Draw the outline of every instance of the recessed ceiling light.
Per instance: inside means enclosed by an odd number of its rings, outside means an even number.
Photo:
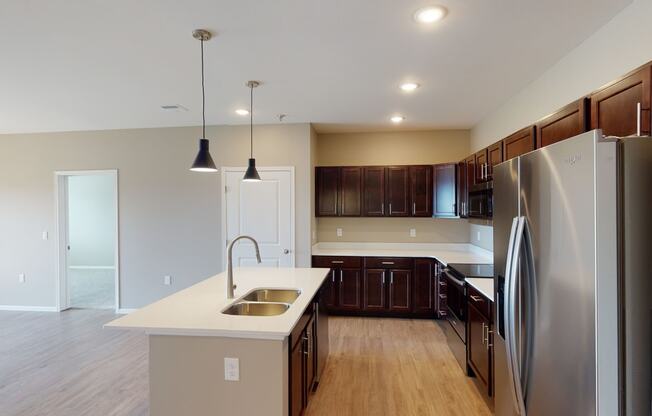
[[[420,85],[416,83],[410,82],[405,83],[401,84],[400,89],[406,92],[411,92],[417,89]]]
[[[238,109],[235,111],[237,115],[245,116],[249,114],[249,111],[245,109]]]
[[[436,22],[442,19],[446,16],[447,12],[446,8],[442,6],[430,6],[417,10],[414,16],[415,20],[420,23],[429,24]]]
[[[405,120],[405,117],[404,117],[400,115],[395,115],[390,118],[390,119],[392,123],[397,124],[398,124]]]

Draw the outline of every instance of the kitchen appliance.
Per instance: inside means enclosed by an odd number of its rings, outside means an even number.
[[[446,283],[447,313],[441,325],[446,335],[449,347],[463,370],[468,374],[466,355],[466,338],[467,297],[466,278],[493,278],[494,274],[492,264],[448,264],[442,273],[443,278]]]
[[[652,138],[603,138],[600,130],[595,130],[504,162],[494,168],[494,245],[496,330],[494,334],[495,384],[495,415],[500,416],[536,416],[551,415],[650,416],[651,410],[652,346],[650,342],[650,308],[652,257],[649,252],[649,237],[652,232],[652,217],[649,212],[652,186]]]
[[[485,182],[479,184],[473,185],[469,191],[468,198],[468,216],[474,218],[492,218],[493,212],[493,182]]]

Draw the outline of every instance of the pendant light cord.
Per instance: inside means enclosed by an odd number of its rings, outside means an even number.
[[[204,69],[204,41],[205,40],[201,39],[201,77],[202,99],[202,138],[205,139],[206,137],[206,129],[205,106],[205,92]]]
[[[250,87],[250,158],[253,158],[253,84],[251,84]]]

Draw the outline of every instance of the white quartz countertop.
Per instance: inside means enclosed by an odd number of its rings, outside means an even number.
[[[490,278],[465,278],[466,283],[473,287],[491,301],[494,302],[494,279]]]
[[[493,256],[492,252],[470,244],[460,243],[351,243],[324,242],[315,244],[312,248],[312,255],[323,256],[348,256],[371,257],[402,257],[425,258],[434,258],[444,265],[451,263],[484,264],[493,264]]]
[[[208,336],[264,339],[283,339],[288,336],[306,308],[322,284],[329,271],[325,268],[234,268],[235,299],[226,299],[226,273],[219,274],[106,324],[105,328],[140,330],[152,335]],[[277,316],[238,316],[222,314],[222,310],[255,288],[301,289],[301,293],[287,311]]]

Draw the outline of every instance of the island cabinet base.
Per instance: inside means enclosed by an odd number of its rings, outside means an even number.
[[[259,414],[281,416],[287,416],[289,412],[288,337],[284,340],[270,340],[212,337],[149,335],[150,412],[150,416],[168,416],[191,415],[195,416],[236,415],[250,415]],[[239,358],[239,381],[225,381],[224,357]]]

